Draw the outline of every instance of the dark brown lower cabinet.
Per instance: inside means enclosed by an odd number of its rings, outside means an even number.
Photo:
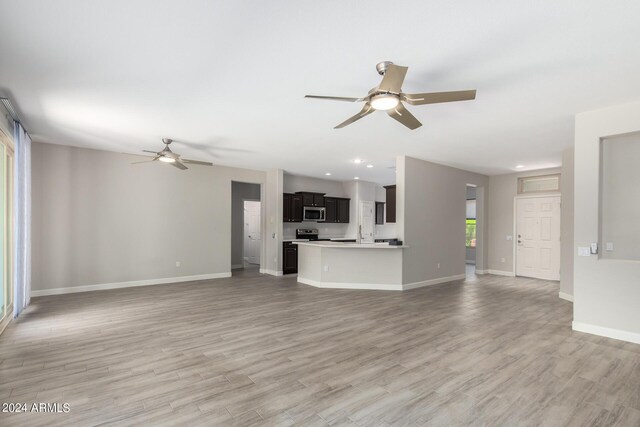
[[[298,246],[290,242],[283,242],[283,274],[288,274],[297,273],[298,263]]]

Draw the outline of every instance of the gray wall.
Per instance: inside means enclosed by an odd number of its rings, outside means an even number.
[[[573,297],[573,274],[574,230],[574,149],[571,148],[564,151],[562,157],[561,193],[562,197],[561,204],[561,254],[560,277],[560,291],[564,297]]]
[[[398,232],[399,236],[409,247],[404,249],[403,266],[403,284],[406,284],[465,274],[465,230],[466,208],[466,185],[472,184],[477,186],[479,228],[483,228],[486,223],[486,210],[484,202],[485,189],[490,179],[486,176],[401,155],[397,160]],[[481,229],[478,236],[478,245],[484,250],[485,230]],[[477,269],[484,269],[484,258],[479,258]]]
[[[602,141],[602,185],[601,258],[640,261],[640,170],[639,166],[640,158],[640,134],[636,133],[619,137],[607,138]],[[607,242],[613,243],[613,251],[606,251]]]
[[[212,167],[193,166],[185,172],[160,163],[130,165],[134,161],[140,161],[141,157],[102,151],[47,144],[34,143],[32,155],[33,167],[33,279],[32,289],[37,290],[229,272],[231,265],[231,180],[265,183],[265,172],[216,166]],[[181,261],[181,267],[175,267],[175,261]]]
[[[517,182],[519,177],[526,176],[533,176],[560,173],[561,168],[548,169],[490,176],[489,178],[488,221],[488,269],[509,273],[513,273],[513,258],[514,240],[507,240],[507,236],[513,236],[514,230],[514,198],[517,194]]]
[[[244,200],[255,200],[260,201],[261,197],[261,188],[259,184],[246,183],[240,182],[232,182],[232,227],[231,258],[232,268],[241,267],[243,263],[244,229]]]
[[[304,191],[326,193],[326,196],[341,197],[348,197],[341,181],[314,178],[288,174],[284,174],[284,178],[283,189],[285,193],[294,193],[300,191]]]
[[[574,329],[640,343],[640,288],[639,284],[640,272],[640,263],[636,261],[627,261],[600,259],[595,255],[583,257],[578,255],[574,246]],[[640,131],[640,102],[635,102],[605,109],[583,113],[576,115],[575,140],[575,215],[574,239],[576,247],[588,247],[591,242],[598,242],[599,230],[599,198],[600,142],[602,138]]]
[[[263,200],[263,209],[265,212],[265,217],[263,221],[265,233],[263,233],[263,247],[265,247],[265,259],[261,259],[261,271],[274,275],[282,275],[282,270],[283,212],[283,183],[284,172],[280,169],[266,171],[266,183]]]

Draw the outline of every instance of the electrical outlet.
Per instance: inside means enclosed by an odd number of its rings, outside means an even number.
[[[181,263],[180,261],[176,261],[175,264],[176,267],[181,267]]]
[[[324,265],[323,267],[323,271],[326,272],[330,271],[329,270],[329,266],[328,265]]]
[[[437,263],[437,268],[440,269],[440,263]]]
[[[588,257],[591,255],[591,251],[590,247],[578,247],[578,256]]]
[[[511,241],[513,240],[513,236],[511,235],[507,235],[506,238],[507,241]]]
[[[506,261],[506,258],[503,257],[499,260],[503,263],[507,262]]]
[[[606,251],[613,251],[614,249],[614,247],[612,242],[607,242],[606,245]]]

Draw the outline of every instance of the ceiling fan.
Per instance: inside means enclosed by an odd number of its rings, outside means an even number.
[[[376,68],[379,74],[383,76],[381,83],[369,91],[367,96],[360,98],[306,95],[305,98],[312,98],[352,102],[365,102],[364,106],[360,112],[334,127],[337,129],[342,128],[370,114],[376,110],[386,111],[388,115],[412,130],[423,125],[404,107],[403,102],[413,105],[420,105],[458,101],[471,100],[475,99],[476,90],[471,90],[447,92],[423,93],[410,94],[402,92],[402,86],[408,67],[398,66],[389,61],[377,63]]]
[[[205,162],[186,159],[181,158],[179,154],[173,152],[168,146],[174,141],[168,138],[163,138],[162,142],[166,145],[162,151],[156,152],[148,150],[142,150],[143,152],[156,154],[151,160],[131,163],[134,164],[145,163],[159,161],[170,164],[182,170],[188,169],[185,164],[192,164],[209,166],[213,166],[213,164],[209,162]]]

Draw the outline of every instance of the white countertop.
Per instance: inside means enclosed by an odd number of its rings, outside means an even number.
[[[389,245],[388,243],[342,243],[338,241],[300,241],[298,242],[293,242],[299,245],[326,247],[332,248],[355,249],[400,249],[408,247],[404,245],[398,246]]]
[[[284,239],[283,242],[307,242],[310,240],[308,239],[297,239],[293,238],[291,239]]]

